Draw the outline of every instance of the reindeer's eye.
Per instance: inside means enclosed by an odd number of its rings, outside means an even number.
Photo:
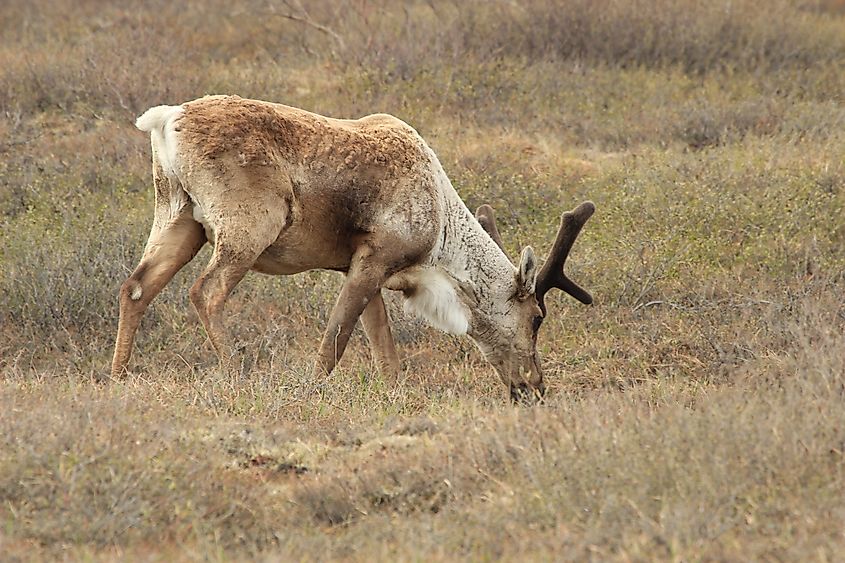
[[[532,330],[536,333],[539,329],[543,321],[543,316],[539,315],[538,315],[533,318],[532,323]]]

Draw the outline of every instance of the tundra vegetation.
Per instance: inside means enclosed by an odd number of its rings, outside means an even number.
[[[845,550],[845,221],[845,3],[838,0],[660,0],[408,1],[201,1],[6,0],[0,13],[0,551],[6,559],[348,559],[834,560]],[[567,267],[596,300],[589,308],[559,292],[551,294],[538,348],[545,363],[546,402],[533,408],[512,408],[496,375],[468,339],[447,336],[403,317],[399,300],[387,298],[403,366],[396,381],[379,377],[359,329],[337,369],[323,379],[311,376],[311,363],[342,278],[337,273],[317,272],[278,278],[249,274],[228,301],[229,327],[245,352],[239,378],[216,379],[216,359],[187,294],[208,258],[208,247],[150,305],[137,338],[131,377],[103,385],[94,381],[108,370],[117,319],[117,291],[143,251],[153,208],[149,138],[132,124],[147,107],[192,99],[208,93],[237,93],[343,118],[387,112],[413,125],[431,145],[468,207],[491,203],[509,256],[531,243],[543,257],[563,211],[589,198],[598,208],[574,247]]]

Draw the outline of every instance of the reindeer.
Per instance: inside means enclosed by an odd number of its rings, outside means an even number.
[[[315,363],[316,374],[329,374],[340,360],[359,317],[380,370],[390,375],[400,368],[381,289],[400,291],[404,296],[404,311],[447,333],[471,336],[517,401],[542,397],[545,388],[536,350],[537,333],[546,314],[545,294],[555,286],[588,305],[593,301],[589,294],[567,278],[562,269],[573,242],[595,208],[590,201],[563,215],[556,241],[542,270],[530,245],[524,248],[515,267],[505,254],[492,208],[482,205],[475,218],[457,194],[433,151],[413,128],[391,115],[377,114],[354,120],[333,119],[284,105],[229,96],[208,96],[176,106],[154,106],[138,118],[135,126],[151,135],[155,212],[150,234],[139,264],[119,289],[120,313],[111,373],[117,379],[126,372],[135,334],[146,307],[181,268],[193,258],[207,241],[214,246],[210,262],[190,289],[190,297],[225,372],[233,369],[234,350],[224,324],[224,307],[228,296],[249,270],[275,275],[288,275],[314,269],[338,270],[346,276],[321,342]]]

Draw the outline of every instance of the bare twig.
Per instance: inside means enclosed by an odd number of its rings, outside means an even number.
[[[632,309],[632,312],[635,312],[643,308],[655,306],[660,305],[665,305],[678,310],[688,310],[684,307],[671,302],[660,300],[654,300],[644,303],[640,303]]]
[[[297,6],[292,6],[290,0],[284,0],[284,5],[288,8],[288,12],[279,12],[273,4],[268,4],[268,8],[266,14],[280,17],[303,24],[331,37],[337,44],[340,50],[345,50],[345,43],[342,37],[332,29],[316,21],[312,18],[304,7],[301,2],[296,2]]]
[[[6,152],[15,147],[19,146],[26,145],[38,139],[43,135],[43,131],[40,131],[35,134],[31,136],[25,138],[8,141],[0,143],[0,153]]]

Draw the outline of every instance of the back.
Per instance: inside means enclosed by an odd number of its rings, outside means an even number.
[[[283,105],[226,96],[212,96],[183,104],[184,113],[176,123],[181,158],[183,183],[194,202],[204,210],[210,224],[245,211],[252,214],[284,208],[278,237],[258,262],[257,269],[271,273],[288,273],[314,268],[345,269],[354,250],[372,233],[378,232],[398,244],[407,245],[410,253],[426,253],[433,245],[442,219],[442,207],[429,148],[413,129],[399,119],[382,114],[351,120],[333,119]],[[214,217],[214,207],[223,208],[223,217]]]

